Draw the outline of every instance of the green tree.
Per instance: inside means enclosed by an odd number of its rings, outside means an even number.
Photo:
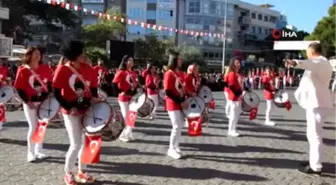
[[[107,60],[107,54],[106,50],[98,47],[87,47],[86,49],[86,53],[87,55],[94,64],[98,59],[101,59],[105,61]]]
[[[200,66],[201,72],[203,69],[203,71],[207,69],[203,56],[199,48],[194,47],[196,46],[188,45],[182,45],[178,47],[175,50],[179,52],[183,60],[183,63],[182,68],[185,69],[191,64],[194,63],[198,64]]]
[[[53,23],[61,23],[67,27],[71,28],[75,28],[78,18],[73,12],[59,6],[53,6],[49,4],[43,2],[27,0],[3,0],[3,6],[10,8],[10,16],[9,20],[3,21],[3,33],[7,36],[14,38],[14,44],[22,44],[25,38],[29,39],[33,33],[29,28],[29,24],[32,19],[40,20],[44,22],[51,31],[53,31],[55,27]]]
[[[335,4],[329,8],[328,12],[328,16],[323,17],[318,23],[314,30],[310,35],[305,38],[307,40],[320,40],[323,50],[323,55],[327,57],[334,56],[335,54],[335,50],[336,46],[335,37],[336,30],[335,29],[335,17],[336,19],[335,13],[335,9],[336,5]]]
[[[112,19],[108,20],[109,19],[103,18],[98,20],[97,24],[87,25],[83,26],[83,30],[82,37],[84,39],[86,46],[105,48],[107,39],[108,40],[118,40],[119,37],[123,35],[126,29],[125,30],[125,25],[118,20],[113,20],[113,16],[121,17],[125,17],[120,13],[120,10],[116,8],[109,9],[106,13],[110,15]]]

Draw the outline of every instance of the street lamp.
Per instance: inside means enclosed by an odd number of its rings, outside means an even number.
[[[228,3],[227,0],[224,1],[225,5],[224,20],[224,26],[223,30],[224,38],[223,42],[222,55],[223,55],[222,60],[222,72],[224,75],[225,71],[225,66],[226,50],[226,39],[227,37],[226,32],[227,16]]]

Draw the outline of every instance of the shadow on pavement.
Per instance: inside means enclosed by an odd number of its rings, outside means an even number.
[[[92,185],[146,185],[144,184],[136,183],[120,182],[121,181],[115,182],[104,180],[105,181],[96,180],[96,182],[91,184]]]
[[[170,136],[171,132],[170,130],[165,131],[161,130],[148,130],[138,129],[134,129],[134,132],[137,133],[141,133],[146,135],[155,136]],[[203,131],[202,135],[204,136],[217,137],[221,137],[224,135],[220,135],[205,133]],[[153,127],[155,127],[154,124]]]
[[[101,165],[95,166],[90,167],[90,169],[95,168],[101,170],[89,170],[90,172],[99,173],[108,173],[121,174],[136,175],[156,177],[161,177],[183,179],[188,179],[203,180],[215,178],[220,178],[228,180],[241,181],[265,181],[269,179],[259,176],[237,173],[225,172],[217,170],[212,169],[190,168],[178,168],[171,166],[155,164],[141,163],[117,163],[102,161]]]

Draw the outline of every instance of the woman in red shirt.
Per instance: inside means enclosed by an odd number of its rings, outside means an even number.
[[[200,86],[199,71],[199,66],[195,64],[193,64],[189,66],[187,70],[187,75],[185,75],[184,85],[184,89],[186,94],[188,97],[195,96],[196,96]]]
[[[228,98],[229,110],[230,108],[228,119],[229,117],[228,134],[230,136],[236,137],[240,134],[236,132],[236,128],[239,118],[239,116],[241,112],[241,97],[243,90],[243,89],[240,83],[240,73],[239,73],[241,66],[241,62],[238,58],[235,58],[231,59],[227,75],[226,76],[227,88]]]
[[[25,59],[23,61],[23,65],[18,69],[15,80],[14,85],[20,97],[23,101],[23,110],[29,126],[27,137],[28,152],[27,159],[28,162],[34,162],[38,158],[44,158],[47,156],[42,153],[42,144],[33,144],[32,137],[38,123],[37,112],[37,106],[48,97],[48,92],[50,92],[50,89],[48,89],[46,82],[41,79],[41,75],[38,70],[39,66],[39,62],[41,59],[41,55],[40,50],[36,47],[32,47],[27,50],[25,55]]]
[[[65,173],[64,180],[67,185],[75,185],[78,183],[89,183],[94,182],[94,178],[83,172],[83,165],[80,161],[83,153],[84,144],[82,139],[84,134],[83,131],[82,120],[85,112],[92,104],[98,101],[97,82],[97,77],[89,64],[85,63],[84,48],[84,43],[77,41],[70,41],[68,46],[65,48],[64,53],[65,60],[61,61],[55,72],[52,85],[55,98],[57,99],[61,106],[61,111],[63,115],[64,124],[68,134],[70,142],[70,146],[66,156],[65,165]],[[78,158],[78,171],[75,170],[75,165]],[[73,175],[77,172],[76,176]]]
[[[226,100],[225,113],[227,118],[229,118],[230,110],[230,106],[228,96],[227,79],[228,81],[227,77],[228,77],[227,75],[229,71],[229,68],[227,68],[224,75],[223,79],[224,83],[224,95]]]
[[[148,70],[146,76],[146,83],[147,95],[149,99],[153,100],[154,104],[154,108],[152,113],[149,118],[149,119],[153,119],[155,118],[155,114],[159,103],[158,95],[159,89],[159,85],[160,79],[156,73],[156,67],[150,64],[150,66],[148,66]]]
[[[272,76],[269,68],[266,68],[265,73],[262,80],[264,88],[264,97],[266,101],[266,107],[265,120],[265,124],[267,125],[274,126],[275,124],[274,122],[270,120],[270,115],[272,107],[272,105],[274,97],[275,90],[274,83],[274,77]]]
[[[184,117],[182,111],[182,107],[188,106],[184,103],[185,99],[185,94],[183,88],[182,80],[178,73],[178,69],[182,64],[182,60],[180,60],[177,53],[169,54],[168,71],[164,75],[164,89],[166,96],[165,102],[167,111],[172,124],[172,129],[170,139],[170,145],[168,150],[167,155],[175,159],[181,159],[181,152],[179,146],[179,140],[183,126],[184,121]]]
[[[118,96],[118,101],[121,111],[123,117],[125,121],[127,121],[127,117],[129,110],[129,105],[130,101],[132,98],[137,92],[137,82],[136,82],[138,74],[134,71],[132,69],[134,65],[134,61],[132,57],[125,55],[122,60],[119,66],[119,70],[117,72],[112,82],[117,85],[116,86],[120,91],[119,95]],[[127,142],[134,139],[132,132],[132,128],[126,124],[126,126],[123,131],[119,138],[122,142]]]

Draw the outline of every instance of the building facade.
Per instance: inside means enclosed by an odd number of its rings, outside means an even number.
[[[0,36],[2,32],[2,21],[4,20],[8,20],[9,18],[9,9],[1,6],[2,4],[2,0],[0,0]]]

